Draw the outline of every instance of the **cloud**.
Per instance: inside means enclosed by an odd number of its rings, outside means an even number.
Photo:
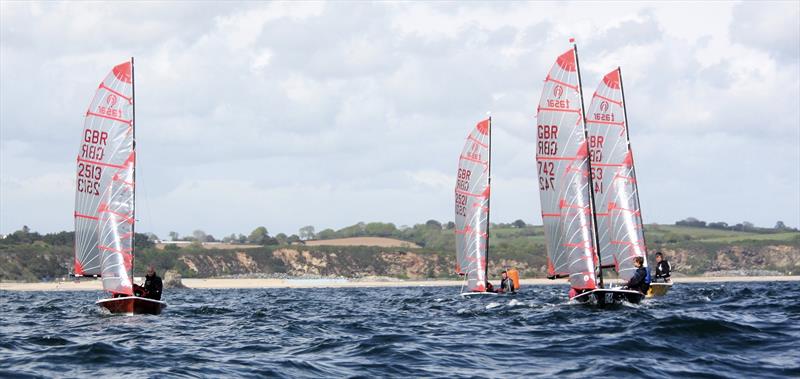
[[[295,232],[300,226],[339,227],[360,221],[385,221],[399,224],[452,219],[452,176],[468,131],[490,111],[493,118],[493,220],[541,222],[534,160],[535,110],[545,73],[572,36],[578,38],[585,91],[591,94],[602,75],[619,65],[623,69],[631,130],[646,222],[668,223],[689,216],[737,222],[745,217],[760,225],[772,225],[776,219],[800,226],[797,197],[800,126],[796,4],[783,4],[781,9],[750,9],[748,4],[488,3],[442,4],[416,3],[115,3],[99,8],[90,3],[1,3],[0,7],[0,232],[7,233],[26,223],[46,232],[71,228],[72,173],[84,111],[97,85],[114,64],[136,56],[138,177],[140,229],[162,234],[203,229],[217,236],[265,225],[271,232]],[[760,199],[757,205],[741,205],[743,199]]]

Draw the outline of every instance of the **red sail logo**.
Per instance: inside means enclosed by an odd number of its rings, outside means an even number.
[[[117,96],[114,94],[109,94],[106,98],[106,103],[110,106],[108,107],[113,107],[117,102]]]
[[[601,112],[606,113],[608,112],[609,107],[609,103],[606,101],[602,101],[600,104],[600,108]]]
[[[559,85],[556,85],[553,89],[553,94],[555,98],[561,98],[563,94],[563,87]]]

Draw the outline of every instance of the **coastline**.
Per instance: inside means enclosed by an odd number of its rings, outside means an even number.
[[[393,279],[353,280],[341,278],[305,279],[264,279],[242,278],[238,279],[218,278],[199,279],[195,278],[182,279],[183,285],[190,289],[243,289],[266,288],[359,288],[382,287],[423,287],[446,286],[462,286],[462,280],[407,280]],[[0,282],[0,291],[102,291],[102,285],[100,280],[85,280],[78,282],[73,281],[55,282]],[[753,282],[776,281],[800,281],[800,274],[790,276],[737,276],[715,277],[677,277],[672,279],[674,284],[689,283]],[[521,286],[556,285],[568,283],[564,279],[552,280],[541,278],[521,279]]]

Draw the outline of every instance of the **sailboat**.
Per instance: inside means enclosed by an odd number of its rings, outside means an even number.
[[[589,138],[589,145],[592,170],[593,189],[595,198],[599,247],[604,256],[610,256],[614,262],[601,267],[601,269],[612,268],[618,273],[619,279],[625,282],[629,281],[636,270],[632,260],[636,257],[642,257],[647,268],[647,252],[644,228],[639,197],[638,184],[630,141],[621,69],[618,67],[604,76],[593,95],[588,109],[586,122]],[[663,295],[672,283],[651,283],[651,288]]]
[[[115,66],[100,84],[86,113],[80,148],[77,157],[77,181],[74,217],[75,225],[74,276],[100,278],[105,291],[111,293],[111,298],[99,300],[95,303],[113,313],[138,314],[158,314],[168,305],[162,301],[135,296],[133,290],[134,239],[135,223],[135,102],[133,57],[130,61]]]
[[[455,194],[455,229],[457,258],[456,263],[456,273],[465,277],[461,290],[461,296],[484,295],[496,295],[496,293],[487,291],[486,285],[488,279],[489,229],[490,192],[491,182],[491,117],[477,123],[475,127],[470,133],[459,157]]]
[[[598,237],[595,201],[591,178],[593,170],[589,145],[589,138],[586,127],[577,46],[573,47],[559,56],[546,77],[543,90],[537,110],[537,136],[536,155],[543,223],[546,242],[548,279],[568,278],[571,288],[569,298],[580,301],[593,301],[599,305],[624,300],[637,304],[644,296],[637,291],[606,288],[603,279],[603,262]]]

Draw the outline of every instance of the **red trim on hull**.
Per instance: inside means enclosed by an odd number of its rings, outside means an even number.
[[[161,301],[133,296],[126,296],[128,297],[111,298],[97,301],[96,304],[104,308],[113,314],[149,314],[158,315],[167,305],[165,302]]]

